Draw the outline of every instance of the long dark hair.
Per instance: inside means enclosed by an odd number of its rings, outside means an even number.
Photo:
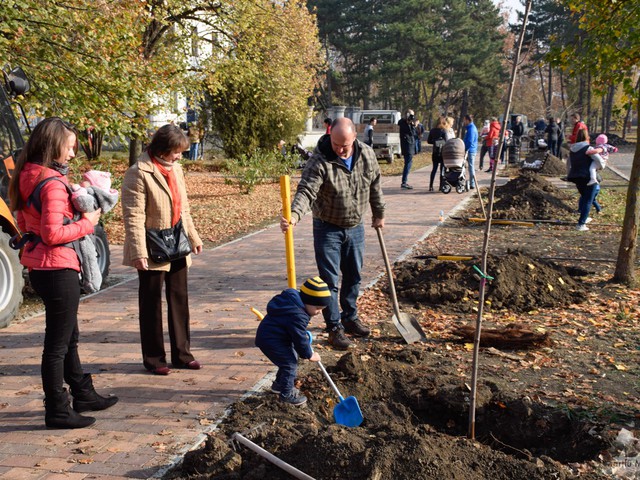
[[[158,129],[153,136],[147,148],[148,153],[152,156],[158,157],[170,153],[179,149],[183,151],[187,150],[190,144],[188,137],[184,133],[178,126],[171,124],[166,124]]]
[[[586,129],[579,129],[577,133],[576,132],[576,137],[575,141],[576,143],[581,142],[588,141]]]
[[[18,156],[16,162],[14,172],[9,185],[9,194],[11,209],[15,211],[22,208],[22,200],[19,188],[19,181],[20,175],[26,163],[33,163],[40,164],[45,167],[50,167],[56,159],[60,158],[63,154],[69,134],[73,134],[77,136],[77,132],[74,126],[58,117],[50,117],[41,121],[34,129],[25,146]]]

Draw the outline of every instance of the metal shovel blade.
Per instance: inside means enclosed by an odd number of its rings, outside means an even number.
[[[406,313],[400,312],[398,317],[395,313],[392,317],[392,321],[404,340],[409,344],[421,341],[426,341],[426,337],[421,327],[417,321],[413,316]]]
[[[335,406],[333,411],[335,422],[348,427],[358,427],[363,421],[363,415],[357,400],[354,396],[350,396],[343,399],[340,403]]]
[[[389,260],[381,228],[377,226],[376,230],[380,245],[389,283],[390,291],[394,313],[392,317],[392,322],[405,341],[409,344],[419,341],[426,341],[426,336],[417,320],[412,316],[408,314],[400,312],[394,283],[393,274]]]

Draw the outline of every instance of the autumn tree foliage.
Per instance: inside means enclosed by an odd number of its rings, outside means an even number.
[[[495,115],[500,109],[500,102],[507,75],[502,53],[505,34],[499,30],[503,21],[498,8],[489,0],[355,0],[347,4],[336,0],[309,0],[309,7],[317,13],[321,40],[325,45],[332,68],[329,75],[332,97],[328,101],[335,104],[341,102],[348,105],[402,109],[410,107],[418,111],[422,118],[434,117],[446,111],[466,111],[480,116]]]
[[[225,32],[225,58],[210,58],[204,69],[204,83],[207,96],[207,111],[213,130],[220,136],[226,154],[233,158],[253,153],[256,149],[273,149],[280,139],[291,140],[304,129],[304,122],[308,113],[308,101],[313,92],[317,72],[322,63],[315,20],[302,1],[274,2],[270,0],[255,0],[251,2],[234,2],[229,15],[222,19],[222,28]]]
[[[143,59],[140,50],[141,18],[145,16],[144,2],[124,0],[81,0],[54,2],[39,0],[5,0],[0,5],[0,64],[21,65],[32,81],[34,87],[25,103],[40,116],[60,115],[83,129],[90,126],[112,134],[126,133],[131,129],[130,120],[135,113],[149,113],[148,92],[161,87],[163,78],[155,76],[155,68]]]
[[[319,63],[317,32],[313,17],[300,1],[275,2],[270,0],[213,1],[209,0],[65,0],[53,2],[42,0],[5,0],[0,5],[0,63],[23,66],[35,86],[25,103],[39,116],[59,115],[71,121],[82,130],[90,126],[107,135],[131,138],[130,162],[135,160],[149,128],[148,117],[156,112],[175,110],[175,94],[184,94],[195,107],[208,95],[212,124],[224,140],[227,151],[236,155],[249,152],[258,146],[272,146],[281,138],[289,138],[301,130],[307,110],[307,99],[312,94],[316,70]],[[204,46],[199,53],[194,51],[194,40]]]
[[[559,64],[571,75],[588,72],[599,91],[604,92],[612,85],[621,85],[640,110],[640,83],[638,79],[640,60],[640,12],[637,0],[562,0],[571,12],[573,21],[579,27],[579,35],[570,43],[554,52],[552,59]],[[640,185],[640,142],[637,142],[627,195],[625,215],[614,280],[631,285],[637,281],[635,267],[640,209],[638,192]]]

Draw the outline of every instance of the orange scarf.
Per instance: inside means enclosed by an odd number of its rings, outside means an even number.
[[[167,168],[159,162],[153,157],[151,157],[153,162],[163,176],[166,180],[168,184],[172,199],[172,226],[176,225],[180,219],[181,215],[181,197],[175,173],[172,168]]]

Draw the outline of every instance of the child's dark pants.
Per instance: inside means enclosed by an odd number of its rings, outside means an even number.
[[[291,392],[294,386],[298,363],[298,356],[292,345],[272,345],[268,346],[260,346],[261,351],[267,356],[272,363],[279,367],[276,377],[275,383],[281,388],[281,395],[286,396]]]

